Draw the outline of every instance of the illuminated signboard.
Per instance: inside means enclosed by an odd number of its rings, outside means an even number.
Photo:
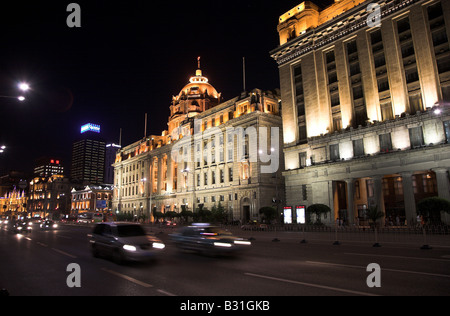
[[[297,224],[304,224],[306,223],[305,212],[305,206],[296,206],[296,210]]]
[[[84,133],[89,131],[97,133],[100,133],[100,125],[90,123],[83,125],[81,128],[81,133]]]
[[[284,223],[287,224],[292,224],[292,207],[284,207]]]

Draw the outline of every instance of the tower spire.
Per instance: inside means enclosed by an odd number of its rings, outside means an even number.
[[[198,68],[196,72],[196,75],[197,77],[201,77],[202,75],[201,65],[200,61],[201,59],[200,55],[197,59],[198,63]]]

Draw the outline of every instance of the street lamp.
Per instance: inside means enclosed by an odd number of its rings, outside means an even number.
[[[25,92],[29,90],[30,88],[29,84],[25,82],[22,82],[18,84],[18,87],[20,90]]]
[[[22,82],[18,84],[18,89],[23,92],[26,92],[31,89],[30,88],[29,84],[24,82]],[[0,98],[10,98],[19,100],[21,102],[25,101],[26,99],[23,95],[15,96],[10,96],[0,95]]]

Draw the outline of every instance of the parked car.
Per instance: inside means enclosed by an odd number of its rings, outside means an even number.
[[[182,228],[176,233],[170,235],[170,236],[177,247],[184,250],[192,250],[203,254],[212,255],[219,255],[236,254],[250,247],[252,243],[248,240],[234,236],[230,232],[218,227],[204,223],[194,224],[191,226]]]
[[[159,239],[153,236],[147,235],[146,231],[141,225],[132,223],[104,222],[106,223],[100,223],[95,226],[92,234],[88,235],[90,238],[90,245],[92,253],[94,257],[105,256],[112,258],[117,263],[122,263],[126,261],[146,261],[157,258],[166,245]]]

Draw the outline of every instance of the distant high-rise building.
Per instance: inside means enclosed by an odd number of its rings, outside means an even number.
[[[105,152],[106,144],[100,135],[100,126],[91,123],[81,126],[81,136],[73,143],[72,150],[72,156],[71,175],[72,181],[87,184],[93,184],[102,183],[104,179],[105,159]]]
[[[37,177],[48,177],[52,175],[60,175],[64,174],[64,168],[59,158],[51,157],[42,157],[38,159],[37,159],[35,163],[34,170],[34,176]]]
[[[117,152],[121,147],[122,146],[112,143],[106,145],[105,158],[105,170],[104,183],[109,184],[113,184],[114,182],[114,167],[112,166],[115,162]]]

